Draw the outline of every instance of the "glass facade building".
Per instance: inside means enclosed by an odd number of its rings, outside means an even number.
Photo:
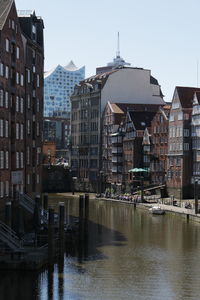
[[[85,78],[85,67],[77,68],[73,62],[71,61],[67,66],[63,67],[59,65],[54,69],[48,72],[45,72],[44,77],[44,117],[55,117],[66,118],[70,116],[71,106],[70,97],[73,92],[75,85]]]

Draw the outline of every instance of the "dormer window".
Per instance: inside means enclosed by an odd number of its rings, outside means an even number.
[[[34,24],[32,24],[32,37],[35,42],[36,39],[36,25]]]
[[[9,52],[9,41],[10,40],[6,39],[6,51]]]

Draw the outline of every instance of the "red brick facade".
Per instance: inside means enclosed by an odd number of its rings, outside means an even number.
[[[17,15],[15,4],[13,1],[5,1],[2,5],[8,5],[4,7],[7,14],[0,16],[0,50],[1,54],[0,61],[0,202],[1,208],[7,200],[11,198],[15,195],[15,191],[32,195],[41,191],[41,174],[40,159],[42,136],[43,93],[43,44],[39,45],[36,39],[34,42],[28,34],[28,29],[24,30],[27,26],[22,26],[23,22]],[[36,23],[38,22],[37,16],[26,16],[26,20],[31,24],[32,20]],[[37,180],[35,187],[30,177],[36,174]],[[30,55],[35,50],[36,58],[35,62]],[[41,24],[42,20],[39,20],[40,25],[38,26],[37,30],[41,31]],[[31,71],[29,75],[27,73],[27,66]],[[26,151],[29,146],[30,152]]]

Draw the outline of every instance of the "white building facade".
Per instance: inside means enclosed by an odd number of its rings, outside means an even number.
[[[48,72],[45,72],[44,77],[44,117],[57,117],[64,118],[69,117],[71,109],[70,97],[73,92],[75,85],[85,78],[85,67],[77,68],[72,60],[67,66],[63,67],[59,65],[54,69]]]

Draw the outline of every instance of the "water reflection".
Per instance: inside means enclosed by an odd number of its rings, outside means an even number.
[[[28,272],[1,272],[0,294],[2,299],[36,299],[40,300],[49,299],[69,300],[90,299],[138,299],[171,299],[179,300],[186,299],[198,299],[200,291],[199,271],[200,267],[200,255],[199,250],[200,228],[198,224],[187,222],[180,217],[167,215],[163,216],[153,216],[142,210],[135,211],[133,207],[126,205],[92,201],[90,208],[90,219],[86,227],[90,232],[83,231],[78,247],[69,247],[69,252],[60,255],[55,264],[50,266],[40,274]],[[69,220],[78,215],[78,202],[67,201],[67,206],[70,213]]]

